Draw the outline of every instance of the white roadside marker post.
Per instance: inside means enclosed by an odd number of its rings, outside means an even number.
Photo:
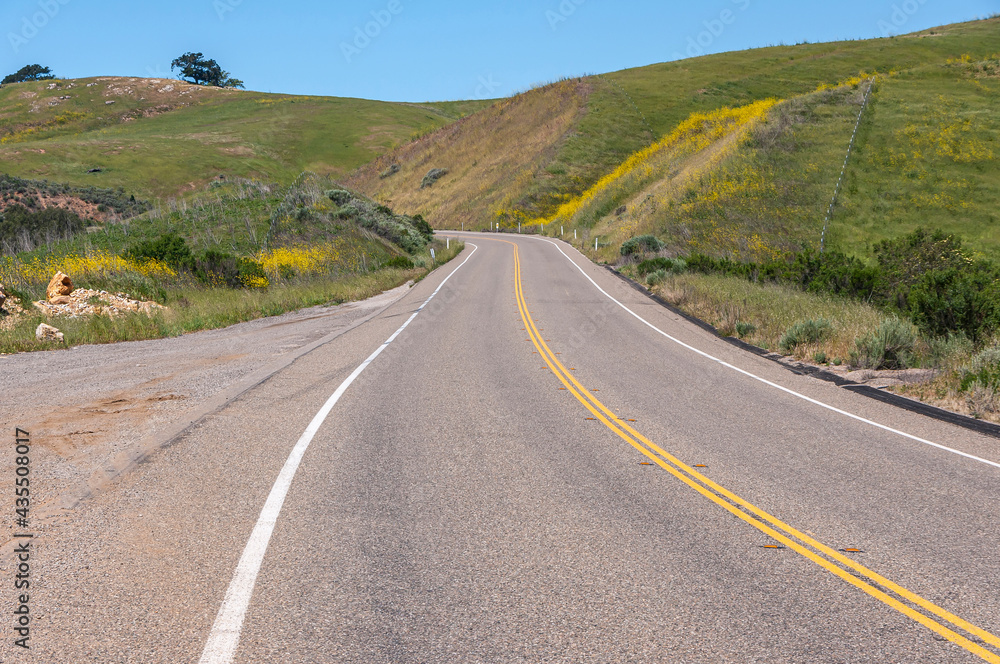
[[[432,259],[432,263],[436,262],[436,259],[434,247],[430,249],[430,254]]]
[[[446,239],[446,249],[450,249],[450,237],[449,237],[447,238]]]
[[[595,253],[598,249],[598,237],[600,236],[595,236]]]

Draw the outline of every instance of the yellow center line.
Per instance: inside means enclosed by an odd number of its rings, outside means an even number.
[[[707,498],[754,527],[854,586],[992,664],[1000,664],[1000,657],[934,619],[916,610],[809,549],[807,545],[944,620],[992,645],[1000,647],[1000,637],[970,623],[882,576],[799,531],[729,491],[669,454],[618,417],[577,381],[549,348],[531,319],[523,293],[518,247],[515,243],[504,240],[497,240],[514,246],[515,292],[519,311],[532,342],[545,360],[547,366],[571,394],[609,429],[662,468]]]

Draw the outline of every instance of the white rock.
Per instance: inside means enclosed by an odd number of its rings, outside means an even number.
[[[35,336],[37,341],[49,341],[64,342],[64,334],[56,328],[44,323],[41,323],[36,330]]]

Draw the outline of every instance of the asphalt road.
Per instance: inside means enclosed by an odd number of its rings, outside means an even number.
[[[421,282],[382,313],[315,349],[234,400],[71,511],[33,543],[30,652],[13,647],[13,628],[4,627],[0,659],[9,662],[1000,662],[1000,466],[1000,441],[874,401],[736,349],[654,303],[567,246],[536,238],[466,234],[467,252]],[[4,554],[3,602],[14,605],[12,560]],[[336,392],[337,399],[320,425],[305,431]],[[286,464],[294,449],[303,453],[293,475]]]

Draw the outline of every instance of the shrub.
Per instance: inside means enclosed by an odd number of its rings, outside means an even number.
[[[831,323],[824,319],[799,321],[788,329],[779,342],[779,346],[783,352],[790,352],[800,345],[817,342],[829,336],[832,331]]]
[[[1000,324],[1000,286],[997,282],[998,275],[995,267],[985,261],[980,261],[963,269],[953,267],[924,273],[909,291],[909,305],[911,318],[924,334],[931,336],[943,336],[950,332],[962,332],[975,343],[990,337]]]
[[[959,370],[960,384],[960,390],[964,392],[970,392],[977,386],[996,392],[1000,390],[1000,346],[991,346],[974,355],[968,363]]]
[[[353,205],[345,205],[336,212],[334,216],[338,219],[349,219],[358,217],[359,211],[357,207]]]
[[[892,303],[904,310],[908,307],[909,291],[926,273],[954,268],[962,268],[966,262],[961,250],[961,240],[953,235],[946,234],[939,230],[931,232],[924,229],[918,229],[902,237],[880,242],[873,247],[873,252],[879,267],[877,285],[877,298],[887,303]]]
[[[420,188],[423,189],[431,186],[439,179],[448,173],[448,169],[432,168],[422,179]]]
[[[380,173],[380,178],[384,179],[389,177],[400,171],[400,165],[397,163],[392,163],[390,166]]]
[[[152,259],[162,262],[175,269],[194,270],[194,257],[184,238],[172,233],[161,234],[158,239],[142,241],[126,251],[125,256],[132,259]]]
[[[418,214],[412,218],[412,222],[419,232],[421,232],[429,241],[433,238],[434,232],[433,228],[429,224],[420,214]]]
[[[655,258],[643,260],[636,267],[637,272],[640,277],[644,277],[650,273],[659,270],[666,270],[670,269],[671,265],[670,259],[663,257],[655,257]]]
[[[381,267],[386,268],[391,268],[407,270],[412,269],[415,267],[413,260],[406,256],[394,256],[383,263]]]
[[[827,356],[825,352],[821,351],[817,351],[813,356],[813,361],[817,364],[823,364],[827,363]]]
[[[201,281],[214,286],[224,286],[232,288],[262,288],[269,285],[263,266],[258,262],[252,259],[233,256],[227,253],[215,250],[208,250],[195,260],[195,274]]]
[[[665,246],[659,239],[652,235],[642,235],[631,238],[623,243],[620,249],[621,256],[629,256],[637,253],[644,252],[651,253],[659,251]]]
[[[652,272],[660,270],[670,273],[676,274],[684,272],[687,267],[687,262],[680,258],[672,259],[664,257],[657,257],[641,261],[636,268],[639,275],[643,277]]]
[[[916,339],[912,325],[896,318],[891,318],[883,321],[877,330],[855,340],[855,347],[850,354],[850,364],[856,368],[879,369],[897,369],[906,368],[911,363]]]
[[[353,197],[349,191],[341,189],[335,189],[331,190],[328,190],[325,194],[329,199],[338,205],[344,205],[351,201]]]
[[[666,280],[667,274],[666,270],[660,269],[647,274],[645,281],[648,286],[654,286],[659,284]]]
[[[84,229],[85,223],[77,214],[61,208],[56,207],[35,211],[30,210],[22,205],[16,204],[9,207],[0,214],[0,248],[3,252],[12,254],[19,250],[26,251],[52,240],[58,240],[70,237]]]
[[[974,346],[967,336],[961,333],[951,333],[941,337],[934,337],[926,340],[929,360],[937,367],[954,365],[956,359],[966,359],[973,354]]]
[[[740,338],[746,338],[756,332],[756,326],[748,322],[738,321],[735,325],[735,331]]]

